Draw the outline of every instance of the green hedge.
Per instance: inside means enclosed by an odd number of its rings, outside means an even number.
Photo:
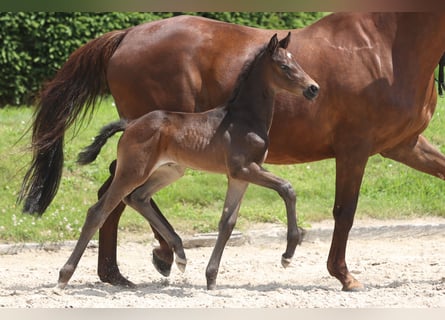
[[[62,65],[74,50],[91,39],[95,38],[108,31],[130,27],[141,23],[183,14],[179,12],[165,13],[82,13],[75,12],[63,13],[45,12],[0,12],[0,107],[7,105],[30,105],[43,82],[53,77],[55,73]],[[227,12],[205,13],[188,13],[229,22],[257,27],[270,28],[298,28],[311,23],[321,17],[322,13],[249,13]]]

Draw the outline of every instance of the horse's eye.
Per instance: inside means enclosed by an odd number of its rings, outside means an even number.
[[[285,71],[288,71],[290,69],[288,65],[284,65],[284,64],[280,66],[281,69]]]

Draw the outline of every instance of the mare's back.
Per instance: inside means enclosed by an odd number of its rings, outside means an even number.
[[[229,98],[238,75],[244,63],[273,35],[274,31],[247,27],[198,17],[181,16],[140,25],[131,29],[122,42],[110,61],[107,74],[111,91],[124,118],[132,119],[152,110],[159,109],[174,111],[199,112],[222,105]],[[144,108],[137,107],[142,103]],[[279,32],[285,35],[285,30]]]

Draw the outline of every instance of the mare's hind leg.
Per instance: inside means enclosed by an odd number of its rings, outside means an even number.
[[[290,263],[296,249],[297,245],[301,244],[302,238],[297,225],[296,206],[296,195],[291,184],[287,181],[267,171],[256,163],[254,162],[241,169],[231,172],[232,177],[252,183],[261,186],[275,190],[285,202],[287,217],[287,244],[286,249],[282,256],[282,263],[283,267],[287,267]]]
[[[219,230],[217,240],[210,259],[206,269],[207,289],[212,290],[216,288],[216,280],[222,255],[223,251],[236,223],[241,201],[249,184],[247,182],[229,178],[227,191],[222,215],[219,224]]]
[[[125,198],[125,202],[144,216],[155,230],[164,238],[170,248],[172,248],[176,256],[176,264],[181,271],[185,271],[186,259],[181,239],[176,233],[173,228],[163,215],[159,215],[157,211],[151,206],[150,200],[153,194],[183,176],[184,172],[184,168],[177,165],[169,164],[161,167],[151,174],[148,180],[142,185]],[[157,268],[155,257],[153,262]]]
[[[426,138],[421,135],[419,136],[382,153],[380,154],[383,156],[402,163],[417,170],[445,180],[445,156],[435,147],[428,142]]]

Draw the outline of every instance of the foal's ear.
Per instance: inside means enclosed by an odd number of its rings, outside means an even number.
[[[276,50],[277,49],[279,44],[277,36],[277,34],[274,34],[271,39],[268,45],[268,48],[267,48],[270,54],[274,54]]]
[[[290,41],[290,37],[291,33],[290,31],[287,36],[279,42],[280,47],[284,49],[286,49],[287,48]]]

